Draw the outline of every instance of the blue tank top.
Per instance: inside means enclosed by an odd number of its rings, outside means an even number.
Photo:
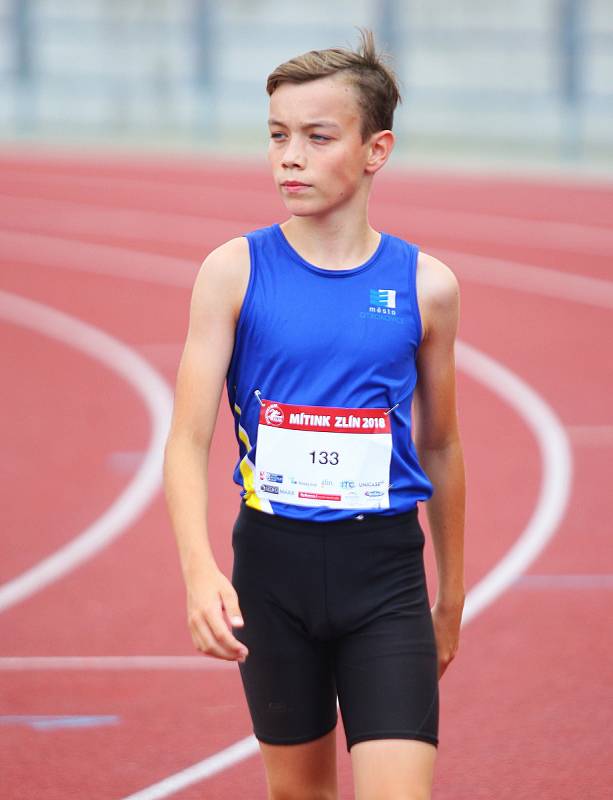
[[[253,488],[261,397],[290,404],[350,408],[390,408],[392,446],[388,508],[377,509],[375,513],[389,515],[404,513],[432,495],[433,486],[419,464],[411,433],[411,404],[417,377],[415,358],[422,334],[416,289],[417,246],[383,232],[377,249],[369,260],[357,268],[334,270],[320,268],[304,260],[289,243],[278,224],[247,233],[250,256],[250,276],[236,328],[234,348],[227,375],[227,391],[239,447],[239,458],[233,476],[247,505],[269,513],[306,520],[331,521],[358,516],[360,508],[307,507],[260,498]]]

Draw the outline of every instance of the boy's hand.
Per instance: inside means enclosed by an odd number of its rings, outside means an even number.
[[[438,671],[440,679],[455,656],[459,646],[460,627],[463,607],[463,602],[449,606],[443,606],[437,602],[432,609],[432,614],[438,657]]]
[[[227,660],[244,662],[248,654],[248,648],[234,637],[231,627],[240,627],[244,624],[238,603],[238,598],[233,586],[224,574],[215,567],[211,567],[188,583],[187,592],[188,623],[194,645],[205,654],[213,657]]]

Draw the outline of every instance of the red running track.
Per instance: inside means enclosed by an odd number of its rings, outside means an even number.
[[[172,386],[186,329],[191,281],[205,254],[230,236],[282,218],[283,212],[264,166],[102,155],[75,157],[7,152],[0,154],[0,290],[41,303],[27,312],[35,321],[54,308],[76,320],[63,342],[33,328],[12,296],[0,294],[0,340],[3,356],[3,413],[0,419],[3,529],[0,564],[0,764],[4,796],[13,800],[120,800],[204,760],[251,734],[251,728],[237,670],[194,653],[186,624],[185,599],[177,555],[159,484],[150,483],[150,496],[120,534],[88,560],[12,604],[1,606],[8,585],[79,535],[106,512],[142,468],[150,444],[151,422],[139,387],[82,349],[81,321],[109,334],[147,362]],[[372,202],[372,223],[444,259],[459,275],[462,291],[461,339],[511,371],[541,397],[560,425],[573,457],[569,504],[557,499],[562,518],[551,540],[519,578],[465,626],[460,654],[442,682],[441,743],[434,796],[438,800],[602,799],[609,797],[613,677],[610,629],[613,566],[610,546],[613,364],[612,187],[587,183],[417,173],[382,176]],[[471,588],[497,565],[530,522],[546,471],[533,430],[500,393],[460,371],[459,402],[468,475],[467,577]],[[230,529],[239,500],[230,478],[235,451],[228,410],[222,405],[211,468],[212,540],[221,568],[231,571]],[[254,755],[168,795],[180,800],[266,797],[260,756]],[[350,763],[338,725],[341,798],[352,798]],[[110,662],[107,656],[174,656],[163,665],[129,659]],[[40,657],[101,657],[95,662],[39,661]]]

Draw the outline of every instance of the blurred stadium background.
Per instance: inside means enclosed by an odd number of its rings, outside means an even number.
[[[611,0],[403,0],[312,0],[308,2],[259,0],[0,0],[0,139],[10,142],[100,143],[245,153],[261,152],[265,138],[266,76],[279,62],[308,49],[354,44],[357,25],[374,28],[380,45],[390,53],[402,83],[404,102],[397,114],[399,145],[396,158],[432,162],[452,160],[475,165],[497,163],[580,167],[597,173],[613,165],[613,8]]]

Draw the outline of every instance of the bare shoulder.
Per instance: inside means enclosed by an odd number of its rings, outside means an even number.
[[[249,280],[250,266],[249,244],[246,238],[242,236],[228,241],[211,251],[200,267],[193,286],[192,299],[192,312],[204,311],[214,306],[220,311],[231,311],[234,317],[237,318]]]
[[[424,340],[435,328],[451,329],[454,333],[457,327],[459,312],[459,286],[457,278],[451,269],[444,263],[430,254],[420,251],[418,258],[417,273],[416,280],[418,301],[422,320],[423,336]]]
[[[239,236],[229,240],[214,249],[205,259],[202,266],[210,270],[220,270],[226,273],[240,271],[242,267],[249,265],[249,247],[247,238],[243,236]]]

